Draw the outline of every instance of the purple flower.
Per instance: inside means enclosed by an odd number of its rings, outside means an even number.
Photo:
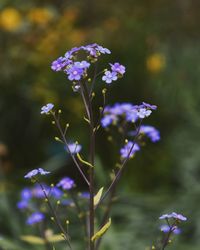
[[[159,131],[152,126],[146,125],[142,125],[140,128],[140,133],[144,134],[148,137],[149,137],[152,142],[156,142],[160,140],[160,135]]]
[[[168,219],[173,218],[177,220],[185,221],[188,219],[181,214],[178,214],[174,212],[170,213],[172,214],[165,214],[159,217],[159,219]]]
[[[82,148],[83,147],[79,144],[75,143],[70,143],[69,145],[68,143],[68,148],[71,154],[76,154],[80,152]]]
[[[123,75],[125,72],[125,66],[122,65],[118,63],[111,64],[110,62],[111,68],[112,71],[117,73],[121,75]]]
[[[153,105],[143,102],[141,106],[149,109],[156,110],[157,108],[157,106],[155,105]]]
[[[44,191],[49,198],[51,196],[55,198],[59,198],[61,197],[63,193],[60,189],[56,187],[52,187],[45,184],[42,184],[43,190],[42,189],[40,185],[39,184],[35,184],[32,190],[32,193],[34,197],[41,199],[45,198]]]
[[[21,199],[23,200],[27,200],[31,199],[32,195],[31,189],[27,188],[23,188],[25,189],[22,189],[21,194]]]
[[[99,45],[97,45],[97,49],[100,53],[105,54],[111,54],[111,51],[110,50]]]
[[[171,226],[169,226],[165,224],[166,225],[161,225],[160,229],[163,233],[167,233],[171,230],[174,234],[180,234],[181,233],[181,229],[176,226],[174,226],[171,228],[169,227]]]
[[[29,203],[28,200],[22,200],[17,203],[17,208],[21,210],[28,208]]]
[[[83,61],[79,62],[75,62],[74,65],[75,67],[83,69],[86,69],[90,67],[90,63],[89,63],[86,61]]]
[[[68,177],[63,177],[65,178],[62,178],[56,186],[59,187],[60,187],[64,190],[68,190],[72,189],[75,185],[74,180],[72,180],[72,179]]]
[[[144,108],[139,108],[139,109],[136,113],[139,118],[144,119],[146,117],[151,116],[149,115],[153,112],[151,110]]]
[[[46,175],[50,173],[51,172],[46,171],[41,168],[37,168],[39,169],[35,169],[27,173],[24,177],[25,178],[29,178],[30,179],[35,176],[39,174],[42,175]]]
[[[114,120],[115,120],[115,116],[111,115],[113,114],[107,114],[109,115],[105,115],[101,120],[101,124],[103,128],[104,126],[104,128],[110,125],[110,123],[111,125]]]
[[[64,68],[69,64],[70,64],[71,61],[69,60],[66,59],[68,58],[60,57],[59,58],[52,62],[51,67],[52,70],[58,72],[56,71],[60,71]]]
[[[102,80],[106,82],[108,84],[109,84],[113,81],[116,81],[117,79],[117,73],[115,72],[107,71],[104,73],[104,77],[103,75]]]
[[[120,149],[120,154],[122,158],[126,158],[128,157],[130,158],[134,156],[132,155],[136,154],[134,153],[140,150],[140,148],[138,144],[136,142],[133,147],[133,142],[129,141],[124,147]]]
[[[34,212],[36,213],[31,214],[28,218],[26,222],[28,225],[32,225],[40,222],[43,220],[44,220],[44,214],[43,214],[39,212]]]
[[[71,81],[75,81],[73,80],[77,81],[81,79],[84,73],[84,69],[78,67],[74,65],[73,64],[70,68],[65,71],[67,73],[68,77],[68,79]]]
[[[53,109],[54,105],[55,104],[49,103],[48,104],[42,107],[41,110],[41,114],[47,114]]]
[[[185,221],[187,220],[187,218],[181,214],[178,214],[174,212],[171,214],[173,218],[178,220]]]
[[[90,196],[89,192],[82,192],[81,194],[80,192],[80,197],[85,199],[89,199]]]

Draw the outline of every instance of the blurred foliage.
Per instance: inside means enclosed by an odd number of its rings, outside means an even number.
[[[176,0],[172,1],[160,0],[145,1],[131,0],[123,1],[104,0],[98,1],[86,0],[64,1],[50,0],[40,1],[2,0],[0,4],[0,118],[0,158],[1,176],[0,195],[1,233],[0,246],[4,249],[23,249],[24,245],[19,239],[20,235],[32,234],[32,229],[24,226],[24,221],[15,209],[15,204],[18,197],[18,190],[24,185],[23,176],[28,169],[40,166],[54,170],[57,177],[64,174],[69,175],[84,187],[79,176],[75,173],[71,162],[65,155],[62,148],[52,139],[56,133],[49,120],[40,116],[40,107],[47,102],[53,102],[64,110],[63,119],[71,123],[70,132],[71,139],[76,139],[87,146],[87,127],[80,129],[83,110],[80,100],[72,91],[64,75],[52,72],[49,67],[52,61],[72,47],[88,43],[97,42],[112,50],[111,61],[116,60],[127,66],[127,72],[124,79],[111,86],[108,103],[127,101],[135,103],[144,101],[158,105],[159,109],[149,118],[149,124],[153,124],[161,130],[162,141],[155,145],[149,145],[130,162],[119,188],[126,191],[120,196],[125,197],[115,208],[113,214],[116,225],[106,237],[104,244],[104,249],[146,249],[157,236],[157,217],[164,211],[176,210],[185,214],[189,219],[185,226],[183,234],[170,249],[197,250],[200,243],[200,199],[200,136],[199,132],[200,70],[199,56],[200,51],[199,38],[200,6],[198,0]],[[112,168],[115,156],[111,144],[105,143],[107,135],[102,130],[98,136],[99,142],[97,149],[100,180],[104,185],[108,170]],[[101,98],[97,96],[97,104]]]

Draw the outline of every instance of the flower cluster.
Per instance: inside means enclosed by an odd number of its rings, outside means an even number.
[[[54,71],[62,71],[66,73],[70,81],[78,81],[82,79],[83,77],[87,75],[87,70],[90,66],[92,62],[95,62],[98,57],[102,54],[109,54],[111,53],[109,49],[103,47],[95,43],[94,44],[90,44],[85,46],[75,47],[65,53],[64,57],[60,57],[54,61],[52,62],[51,69]],[[83,51],[86,52],[88,61],[90,62],[84,61],[86,60],[81,61],[77,61],[77,55],[79,51]]]
[[[65,196],[64,191],[69,190],[74,187],[75,187],[75,184],[73,180],[68,177],[64,177],[64,178],[60,180],[56,186],[52,185],[50,186],[46,184],[42,183],[37,183],[32,186],[34,187],[29,188],[25,188],[21,191],[20,200],[17,204],[18,209],[25,211],[31,212],[31,213],[27,219],[26,222],[28,225],[32,225],[40,222],[45,219],[45,214],[40,212],[40,202],[47,198],[50,199],[51,197],[51,202],[55,202],[59,200],[59,204],[66,205],[70,205],[73,203],[70,199],[66,199]]]
[[[106,70],[103,77],[102,76],[102,80],[106,82],[108,84],[109,84],[113,81],[116,81],[118,78],[123,76],[125,72],[125,66],[122,65],[116,62],[117,63],[112,64],[110,63],[111,68],[111,72],[110,70]]]
[[[149,116],[152,112],[152,110],[156,110],[158,108],[154,105],[147,104],[143,102],[141,105],[134,105],[130,103],[117,103],[112,106],[106,106],[104,110],[104,115],[102,119],[101,120],[101,124],[103,128],[107,127],[111,125],[117,125],[120,121],[125,120],[125,121],[135,123],[138,119],[142,119]]]
[[[67,75],[68,79],[68,80],[72,81],[74,85],[73,87],[74,91],[78,90],[80,86],[80,82],[82,79],[87,77],[88,73],[88,69],[90,68],[91,64],[96,62],[97,61],[99,56],[103,54],[110,54],[111,52],[110,50],[101,46],[96,43],[95,43],[84,46],[76,47],[75,47],[70,50],[66,52],[64,56],[59,58],[52,62],[51,67],[52,70],[57,72],[58,71],[62,71]],[[104,70],[104,74],[102,78],[102,80],[109,84],[113,81],[115,81],[119,78],[123,76],[125,72],[125,67],[117,62],[113,64],[110,63],[111,70]],[[86,52],[86,60],[79,61],[78,54],[82,52]]]

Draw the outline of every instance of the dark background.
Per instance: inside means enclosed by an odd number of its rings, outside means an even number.
[[[115,222],[105,239],[104,249],[147,249],[159,235],[159,226],[158,217],[165,212],[178,211],[188,217],[188,221],[183,225],[183,232],[172,244],[171,249],[182,250],[198,250],[200,242],[200,146],[199,142],[200,114],[199,110],[200,102],[200,47],[199,42],[200,4],[199,0],[176,0],[172,1],[160,0],[134,0],[68,1],[56,0],[36,1],[2,0],[0,4],[0,152],[1,159],[0,206],[0,231],[2,246],[6,249],[22,249],[19,237],[23,234],[38,234],[31,228],[26,228],[24,215],[16,210],[16,203],[19,198],[20,189],[28,183],[22,178],[26,172],[33,168],[42,167],[55,172],[55,176],[69,175],[75,179],[82,191],[85,187],[81,179],[59,144],[53,140],[56,133],[48,117],[40,116],[40,107],[49,102],[63,109],[63,119],[71,124],[70,137],[77,139],[87,146],[87,126],[82,127],[83,108],[80,98],[71,91],[71,87],[63,73],[54,73],[50,68],[50,63],[72,47],[96,42],[111,50],[112,54],[101,61],[118,61],[127,67],[126,76],[114,84],[110,89],[108,103],[123,102],[141,103],[143,101],[158,105],[158,110],[146,121],[160,130],[162,140],[156,144],[149,143],[129,164],[118,189],[120,196],[119,200],[113,211]],[[104,184],[115,158],[112,147],[107,140],[107,134],[100,130],[97,151],[98,180]]]

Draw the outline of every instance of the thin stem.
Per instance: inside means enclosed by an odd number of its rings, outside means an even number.
[[[70,238],[69,236],[64,229],[61,223],[60,222],[60,221],[51,203],[48,196],[47,195],[45,190],[42,184],[37,180],[36,180],[40,187],[45,197],[47,203],[54,217],[56,223],[58,227],[61,231],[62,232],[65,239],[69,248],[72,249],[70,242]]]
[[[122,163],[120,168],[107,190],[102,197],[96,207],[96,209],[98,205],[99,207],[99,205],[107,196],[112,189],[113,188],[115,187],[118,182],[123,171],[128,161],[132,151],[136,143],[136,141],[138,137],[140,132],[140,128],[142,123],[142,119],[141,119],[137,130],[136,133],[135,137],[133,141],[133,143],[127,156]]]
[[[53,116],[56,123],[58,129],[61,135],[62,140],[64,143],[67,149],[70,154],[70,155],[74,162],[80,173],[84,179],[88,186],[90,186],[90,184],[87,178],[84,173],[81,169],[81,167],[80,167],[78,162],[75,157],[70,150],[66,139],[65,134],[64,134],[60,124],[54,112],[53,115]]]

